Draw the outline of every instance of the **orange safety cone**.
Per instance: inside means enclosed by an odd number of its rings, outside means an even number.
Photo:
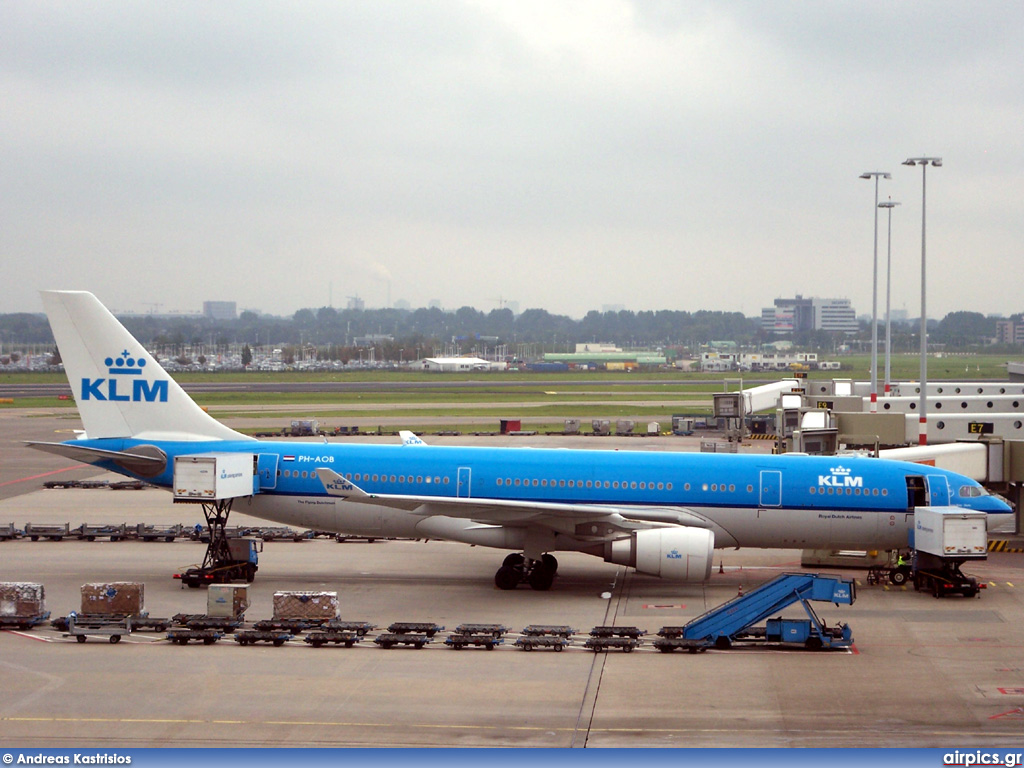
[[[738,591],[737,596],[743,596],[743,587],[741,583],[738,588]]]

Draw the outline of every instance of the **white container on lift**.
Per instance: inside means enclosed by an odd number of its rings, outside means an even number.
[[[968,559],[987,559],[987,516],[985,512],[974,511],[956,507],[916,507],[914,517],[914,546],[915,550],[943,558]]]
[[[254,495],[257,480],[253,453],[210,453],[197,455],[180,455],[175,457],[174,466],[173,488],[175,501],[216,501]]]

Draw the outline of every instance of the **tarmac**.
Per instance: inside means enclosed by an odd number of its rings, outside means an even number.
[[[678,625],[784,571],[801,571],[799,551],[718,550],[709,583],[679,586],[581,555],[559,552],[559,576],[550,592],[496,590],[492,580],[505,552],[439,541],[266,542],[246,619],[271,618],[273,593],[286,590],[337,592],[342,619],[369,621],[382,629],[394,621],[430,621],[449,628],[465,622],[502,624],[512,630],[502,647],[453,651],[439,638],[425,647],[384,650],[367,640],[351,648],[328,646],[317,650],[296,639],[282,646],[239,646],[227,638],[213,645],[172,646],[160,633],[136,633],[115,646],[98,637],[82,645],[47,626],[0,633],[0,743],[27,748],[204,746],[859,747],[1024,747],[1024,553],[1002,552],[964,568],[988,585],[977,599],[931,597],[906,587],[867,585],[864,570],[815,568],[859,580],[855,605],[814,604],[817,614],[830,625],[842,620],[853,628],[853,650],[823,652],[774,648],[740,648],[696,654],[658,654],[649,643],[661,625]],[[76,419],[51,414],[3,411],[0,422],[0,522],[186,523],[201,521],[198,507],[173,504],[164,490],[42,489],[45,480],[96,476],[96,470],[21,446],[21,439],[65,440]],[[0,542],[0,581],[41,582],[54,617],[80,609],[81,584],[129,581],[144,583],[146,608],[152,617],[206,612],[206,590],[183,589],[171,574],[203,557],[204,546],[194,542],[21,541]],[[592,653],[581,645],[593,625],[635,625],[648,633],[635,653]],[[512,640],[528,624],[567,624],[581,631],[563,653],[517,650]],[[628,440],[629,447],[663,451],[677,445],[668,440]],[[262,523],[234,511],[230,524]],[[785,614],[801,618],[799,604]],[[592,437],[575,444],[598,447]]]

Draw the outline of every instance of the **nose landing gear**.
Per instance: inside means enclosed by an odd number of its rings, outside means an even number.
[[[501,568],[495,573],[495,584],[499,589],[506,590],[515,589],[520,583],[527,582],[534,590],[545,591],[550,589],[557,573],[558,563],[555,557],[546,553],[538,560],[527,559],[523,554],[514,553],[507,556],[504,560]]]

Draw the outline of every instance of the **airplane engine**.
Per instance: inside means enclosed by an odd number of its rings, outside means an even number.
[[[629,538],[611,542],[607,545],[604,559],[608,562],[635,567],[638,572],[661,577],[670,580],[688,582],[701,582],[709,579],[713,560],[714,534],[710,530],[692,527],[664,528],[634,531]]]

